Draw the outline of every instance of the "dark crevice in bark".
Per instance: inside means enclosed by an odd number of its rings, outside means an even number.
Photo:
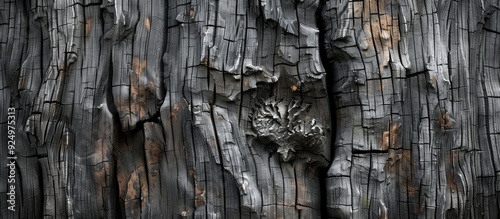
[[[352,153],[354,155],[365,154],[384,153],[388,153],[388,150],[353,150]]]
[[[336,107],[336,103],[333,85],[334,83],[334,79],[333,75],[335,72],[332,68],[329,60],[327,54],[326,48],[324,45],[327,41],[325,34],[325,29],[326,27],[321,15],[321,14],[325,12],[325,4],[326,0],[321,0],[319,4],[318,8],[316,12],[316,22],[319,32],[318,42],[321,61],[326,72],[325,81],[329,106],[331,128],[330,147],[332,150],[331,156],[326,159],[332,161],[334,156],[335,141],[337,132],[336,129],[336,115],[335,111]],[[328,209],[326,204],[328,199],[327,194],[328,194],[327,173],[331,164],[324,168],[319,168],[320,191],[321,209],[321,218],[328,218]]]

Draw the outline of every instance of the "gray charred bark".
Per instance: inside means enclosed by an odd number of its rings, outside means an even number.
[[[498,218],[500,206],[499,155],[500,141],[497,135],[499,128],[498,117],[500,84],[498,78],[500,72],[499,1],[368,0],[364,1],[327,1],[319,13],[321,17],[322,40],[327,68],[332,78],[327,83],[332,86],[330,96],[335,105],[336,136],[333,145],[333,160],[327,175],[328,199],[328,216],[338,218]]]
[[[445,0],[383,0],[303,1],[257,0],[105,1],[93,0],[57,1],[40,0],[22,1],[4,0],[0,5],[0,158],[0,218],[369,218],[497,218],[500,213],[500,146],[498,114],[500,107],[500,29],[498,0],[449,1]],[[15,155],[10,154],[8,139],[15,134]],[[11,211],[8,200],[14,190],[16,211]],[[16,156],[15,165],[7,165],[11,156]],[[7,181],[14,172],[15,184]]]
[[[319,2],[239,1],[164,1],[4,1],[1,6],[2,60],[2,111],[6,116],[9,105],[17,109],[16,143],[17,161],[17,211],[9,211],[7,203],[2,201],[2,217],[25,218],[114,218],[118,217],[137,218],[321,218],[320,171],[329,164],[331,131],[330,118],[323,67],[319,55],[319,34],[315,17]],[[2,199],[9,192],[7,182],[1,180]],[[2,140],[6,134],[7,126],[2,126]],[[2,147],[2,156],[7,157],[7,149]]]

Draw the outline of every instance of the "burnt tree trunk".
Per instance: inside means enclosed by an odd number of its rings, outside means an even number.
[[[0,218],[401,218],[497,218],[500,211],[500,17],[498,0],[338,0],[333,1],[229,0],[131,1],[3,0],[0,4],[0,160]]]
[[[332,86],[330,95],[335,108],[336,136],[333,145],[333,159],[327,175],[328,199],[328,216],[348,218],[498,218],[500,213],[500,122],[500,24],[499,1],[378,0],[350,1],[326,1],[321,10],[322,46],[331,79],[327,83]]]

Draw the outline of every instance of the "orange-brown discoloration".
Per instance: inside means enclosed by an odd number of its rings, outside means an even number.
[[[399,161],[397,165],[396,165],[398,173],[392,172],[392,174],[397,174],[399,178],[399,182],[403,187],[403,191],[406,190],[406,195],[407,193],[408,198],[413,198],[417,197],[418,193],[416,185],[413,181],[413,174],[416,170],[416,166],[412,161],[411,155],[411,151],[409,150],[403,150],[399,152],[398,151],[399,158],[400,156]]]
[[[145,149],[148,161],[148,163],[154,164],[159,163],[161,159],[163,156],[163,151],[160,144],[154,141],[153,139],[147,138],[145,141]]]
[[[388,130],[387,130],[383,132],[381,140],[380,145],[381,150],[386,150],[390,148],[394,148],[396,147],[399,130],[400,125],[395,123],[391,124],[393,125],[388,124]]]
[[[132,104],[130,104],[130,109],[132,116],[137,116],[140,118],[144,118],[147,114],[145,106],[147,106],[147,100],[155,94],[150,90],[150,86],[149,82],[144,74],[147,64],[147,60],[142,60],[136,57],[132,61],[133,74],[130,75],[130,95],[133,99],[131,100]]]
[[[194,9],[195,8],[190,8],[189,13],[189,17],[192,19],[195,17],[196,13]]]
[[[197,174],[195,170],[191,168],[188,172],[189,176],[193,177],[195,181],[197,178]]]
[[[208,60],[208,58],[207,57],[203,57],[200,62],[200,64],[206,67],[210,67]]]
[[[358,40],[362,54],[362,58],[370,58],[374,55],[378,56],[378,71],[381,73],[387,70],[388,67],[391,60],[390,54],[390,50],[396,48],[399,43],[401,34],[397,25],[394,25],[395,21],[397,23],[397,15],[395,18],[389,14],[385,13],[374,14],[370,9],[373,3],[370,3],[370,7],[363,6],[363,16],[365,19],[363,20],[362,37],[358,36]],[[360,5],[356,3],[356,7],[360,7]]]
[[[63,59],[60,64],[60,66],[59,71],[62,72],[66,72],[66,61],[67,60]]]
[[[295,85],[293,85],[290,87],[292,91],[295,91],[299,88]]]
[[[173,111],[178,111],[180,108],[180,104],[178,103],[174,103],[173,107]]]
[[[436,83],[437,79],[436,76],[432,75],[428,81],[428,83],[434,87]]]
[[[439,124],[442,130],[443,129],[449,129],[453,127],[454,123],[452,118],[449,112],[445,112],[444,114],[440,113],[439,114]]]
[[[415,166],[412,161],[412,157],[411,150],[401,150],[403,151],[399,151],[400,156],[401,168],[402,173],[409,174],[415,171]]]
[[[178,118],[178,112],[181,110],[185,110],[187,105],[188,105],[187,101],[183,102],[178,102],[173,104],[171,108],[170,117],[173,120],[171,121],[176,121]]]
[[[173,122],[177,121],[177,115],[175,111],[171,111],[173,112],[170,112],[170,117]]]
[[[95,166],[92,172],[94,182],[98,189],[105,188],[103,187],[107,187],[106,184],[106,170],[102,165],[98,165],[96,166]]]
[[[205,204],[205,189],[203,187],[197,186],[195,188],[195,207],[197,207]]]
[[[100,187],[106,187],[106,175],[109,175],[110,167],[109,160],[107,156],[109,152],[107,145],[102,139],[99,139],[96,143],[96,145],[94,153],[92,156],[92,162],[95,164],[93,174],[94,182]]]
[[[291,188],[297,187],[296,188],[296,200],[295,204],[296,206],[301,205],[307,205],[307,206],[312,202],[311,197],[309,194],[309,189],[308,189],[304,180],[306,177],[305,178],[305,173],[310,171],[312,165],[310,165],[303,160],[299,160],[294,163],[295,175],[296,179],[297,179],[294,184],[292,181]],[[293,204],[295,203],[291,203],[289,204]]]
[[[120,101],[117,103],[115,103],[117,111],[121,113],[126,112],[128,112],[129,108],[129,106],[128,102],[124,101]]]
[[[411,150],[403,150],[401,156],[400,165],[399,169],[400,173],[399,175],[405,178],[401,179],[401,180],[405,181],[403,183],[404,187],[407,191],[408,197],[412,198],[417,196],[416,195],[416,187],[414,182],[413,181],[413,175],[416,171],[416,167],[412,160]]]
[[[307,167],[307,171],[313,174],[318,175],[319,173],[319,166],[309,165]]]
[[[250,89],[249,82],[248,80],[244,79],[243,82],[243,89],[246,90]]]
[[[413,176],[416,170],[416,166],[412,160],[411,150],[397,150],[389,149],[388,157],[389,157],[387,162],[385,166],[385,170],[390,174],[397,177],[397,183],[402,186],[402,187],[407,194],[408,198],[413,198],[417,196],[417,189],[416,184],[412,181],[414,181]]]
[[[414,198],[416,195],[416,189],[413,183],[410,182],[406,180],[404,181],[403,182],[403,187],[406,191],[407,192],[407,196],[410,198]]]
[[[125,174],[119,175],[119,184],[121,197],[124,200],[128,215],[135,215],[141,211],[141,209],[146,209],[147,205],[148,193],[148,189],[144,167],[139,167],[131,173],[126,181],[126,185],[124,180],[127,176]]]
[[[297,195],[296,199],[296,203],[299,204],[310,203],[311,201],[312,200],[308,200],[308,198],[304,196],[308,193],[308,189],[304,184],[303,180],[301,179],[302,180],[297,180],[296,187],[297,185],[297,191],[296,195]],[[293,184],[292,185],[293,187]]]
[[[456,175],[457,175],[454,168],[454,163],[458,161],[460,152],[456,150],[453,150],[452,152],[445,157],[445,161],[446,179],[448,188],[453,192],[457,192],[458,190],[459,184],[458,186]]]
[[[355,2],[350,2],[348,3],[353,5],[353,9],[354,13],[353,14],[354,18],[358,18],[362,17],[363,7],[364,9],[363,4],[363,2],[359,1],[353,1]]]
[[[141,192],[140,188],[140,184],[139,175],[137,171],[133,171],[135,172],[132,172],[127,182],[126,187],[126,191],[124,199],[126,201],[135,199],[139,199],[141,194],[139,193]]]
[[[387,209],[385,208],[379,207],[379,211],[380,215],[379,214],[379,219],[388,219]]]
[[[126,201],[140,198],[140,190],[137,188],[140,187],[139,182],[139,177],[137,173],[138,172],[133,172],[130,177],[129,182],[128,180],[127,186],[125,200]]]
[[[212,146],[217,146],[217,142],[216,139],[212,138],[209,142],[209,145]]]
[[[146,17],[144,20],[144,25],[147,31],[151,31],[150,30],[151,21],[149,17]]]
[[[89,36],[90,30],[91,30],[92,22],[92,18],[88,18],[85,23],[85,36]]]
[[[139,116],[140,118],[144,117],[147,113],[144,107],[147,103],[147,99],[149,96],[149,92],[144,92],[148,89],[141,88],[143,89],[141,89],[138,82],[132,82],[130,87],[131,97],[134,97],[133,101],[133,104],[131,104],[131,113],[135,115],[135,116]]]
[[[132,66],[134,71],[136,75],[140,77],[146,68],[147,64],[147,60],[140,60],[139,58],[135,57],[132,61]]]

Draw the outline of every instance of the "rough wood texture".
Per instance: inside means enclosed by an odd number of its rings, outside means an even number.
[[[2,218],[72,217],[77,218],[193,218],[321,218],[321,172],[330,162],[331,121],[323,67],[319,55],[319,31],[316,25],[315,15],[319,2],[205,0],[189,1],[50,1],[35,1],[3,1],[0,6],[2,100],[2,124],[9,104],[17,108],[17,131],[18,172],[17,211],[11,213],[2,198]],[[0,190],[4,199],[7,189],[6,182],[2,180]],[[7,157],[6,148],[1,147],[2,156]],[[2,140],[6,132],[2,125]]]
[[[96,0],[33,0],[23,1],[5,0],[0,3],[0,158],[0,218],[368,218],[497,218],[500,213],[500,121],[500,23],[499,0],[332,0],[328,1],[242,0],[182,0],[178,1]],[[16,166],[16,212],[9,210],[7,195],[10,191],[7,141],[9,106],[16,107]]]
[[[347,0],[343,1],[327,1],[319,13],[321,17],[322,43],[331,77],[328,83],[332,85],[331,98],[335,105],[336,137],[333,146],[334,157],[327,177],[328,197],[328,217],[342,218],[498,218],[500,212],[499,147],[498,128],[499,89],[498,76],[500,72],[499,1],[397,0],[367,0],[361,1]]]

